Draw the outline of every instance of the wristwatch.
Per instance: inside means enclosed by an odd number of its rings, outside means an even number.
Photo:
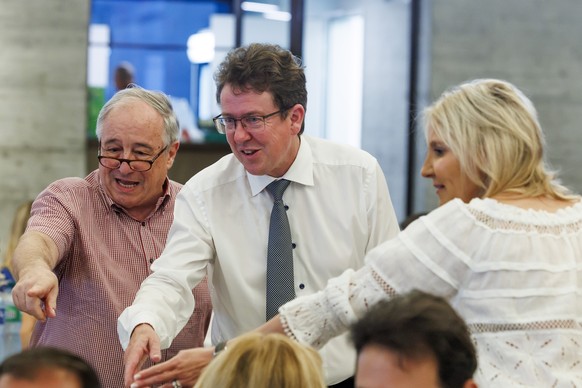
[[[220,342],[215,346],[213,354],[213,358],[217,356],[218,354],[227,349],[227,341],[223,341],[221,342]]]

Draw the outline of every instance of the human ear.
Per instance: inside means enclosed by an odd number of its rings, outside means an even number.
[[[180,145],[180,141],[175,142],[169,146],[168,155],[167,166],[168,170],[172,167],[178,150]]]
[[[291,121],[291,128],[294,135],[300,132],[303,122],[305,114],[305,108],[300,104],[296,104],[291,108],[289,110],[289,117]]]
[[[474,380],[473,379],[469,379],[464,383],[463,388],[478,388],[478,386]]]

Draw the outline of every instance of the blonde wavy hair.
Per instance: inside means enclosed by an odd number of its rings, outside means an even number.
[[[302,345],[281,334],[265,334],[252,332],[238,338],[213,360],[202,373],[194,388],[268,388],[272,387],[283,388],[326,388],[323,377],[321,356],[313,349]]]
[[[462,171],[466,173],[470,180],[482,188],[482,197],[491,197],[501,193],[512,193],[521,198],[526,197],[548,196],[557,199],[569,199],[573,198],[568,189],[561,185],[545,161],[544,154],[545,139],[533,104],[522,92],[509,82],[493,79],[478,79],[457,86],[443,93],[440,98],[425,110],[424,115],[426,137],[431,129],[449,148],[459,161]]]

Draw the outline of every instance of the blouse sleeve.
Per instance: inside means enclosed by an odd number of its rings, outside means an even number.
[[[378,283],[373,277],[373,273],[368,265],[357,271],[347,270],[341,276],[331,279],[325,289],[317,293],[296,299],[282,306],[279,311],[286,334],[300,342],[320,349],[331,339],[339,335],[348,329],[350,324],[358,318],[370,305],[387,295],[380,288]]]
[[[374,249],[367,255],[365,266],[356,271],[349,269],[337,278],[330,279],[325,289],[315,294],[295,299],[280,308],[281,321],[287,334],[300,342],[320,349],[326,342],[345,331],[373,305],[380,300],[414,289],[418,289],[448,298],[453,298],[469,269],[466,252],[457,244],[464,241],[463,229],[470,228],[471,222],[462,221],[462,217],[450,217],[440,209],[439,210],[417,220],[395,238],[385,242]],[[437,223],[440,218],[444,224]],[[448,231],[444,235],[441,230]]]

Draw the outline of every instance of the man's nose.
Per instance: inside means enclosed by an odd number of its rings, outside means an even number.
[[[235,125],[233,131],[233,136],[235,140],[242,140],[247,139],[250,137],[250,133],[247,129],[243,124],[241,120],[236,120],[234,124]],[[236,125],[240,123],[240,127]]]

